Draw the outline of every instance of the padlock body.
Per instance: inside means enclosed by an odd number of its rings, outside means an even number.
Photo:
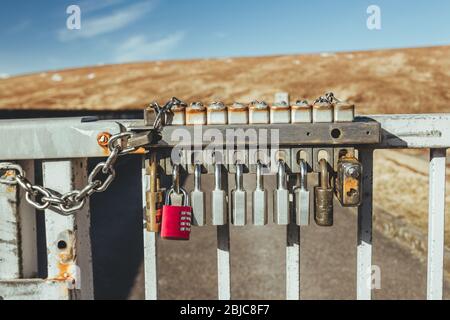
[[[309,224],[309,214],[310,204],[309,197],[310,199],[309,191],[305,189],[297,188],[294,192],[295,205],[296,217],[296,224],[300,226],[308,226]]]
[[[267,224],[268,223],[267,204],[267,194],[266,190],[258,190],[258,189],[253,192],[253,224],[258,226],[262,226]]]
[[[227,209],[226,194],[224,190],[213,190],[212,193],[211,203],[212,205],[211,211],[212,215],[212,225],[223,225],[227,224],[228,220]]]
[[[232,212],[232,224],[236,226],[244,226],[246,223],[246,207],[247,203],[246,198],[246,192],[242,190],[233,190],[232,193],[232,207],[233,205]]]
[[[182,206],[164,205],[162,211],[161,238],[165,239],[176,240],[189,240],[190,236],[191,228],[191,222],[192,208],[189,206]]]
[[[275,224],[284,225],[288,225],[290,221],[290,208],[289,195],[289,191],[285,189],[278,189],[274,191],[274,209],[273,216]]]
[[[315,190],[315,221],[317,225],[322,226],[333,226],[333,189],[329,188],[315,187],[314,192]]]
[[[351,207],[360,206],[362,199],[362,192],[361,188],[362,184],[361,180],[362,174],[362,166],[359,161],[352,157],[346,157],[338,161],[336,182],[335,184],[336,196],[340,202],[342,206],[347,207]],[[350,174],[350,172],[354,172],[354,174]]]
[[[203,226],[207,223],[206,222],[205,199],[204,194],[202,191],[197,191],[195,190],[191,192],[192,215],[192,225],[197,226]]]
[[[148,191],[146,194],[146,228],[148,232],[159,232],[161,223],[162,214],[162,210],[163,196],[162,192],[155,192]]]

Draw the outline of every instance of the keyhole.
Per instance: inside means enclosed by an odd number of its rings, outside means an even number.
[[[57,245],[58,249],[63,250],[67,248],[67,244],[66,241],[62,240],[61,240],[59,241],[58,241]]]

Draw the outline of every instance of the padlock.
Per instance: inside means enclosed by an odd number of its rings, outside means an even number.
[[[307,100],[298,100],[295,104],[291,106],[291,122],[294,123],[311,123],[312,121],[312,107],[308,102]]]
[[[319,181],[319,186],[314,188],[315,194],[315,210],[314,215],[316,224],[320,226],[333,226],[333,189],[330,185],[327,161],[323,157],[319,162],[320,174]]]
[[[170,205],[170,197],[173,192],[175,192],[174,188],[169,189],[166,195],[166,201],[163,207],[162,215],[161,234],[161,238],[171,240],[189,240],[190,237],[191,227],[192,207],[189,204],[189,200],[188,193],[184,189],[180,187],[180,191],[183,195],[184,198],[184,202],[183,206],[178,206]]]
[[[159,187],[159,180],[157,176],[157,167],[156,154],[155,152],[151,152],[149,160],[149,164],[146,169],[149,177],[149,189],[145,192],[146,198],[145,218],[146,220],[146,228],[148,232],[158,232],[160,231],[162,212],[163,195]]]
[[[168,118],[168,125],[185,125],[186,123],[186,106],[185,104],[180,102],[173,105],[170,111]]]
[[[248,124],[248,107],[244,104],[237,102],[236,102],[232,104],[234,105],[229,106],[228,109],[228,124]]]
[[[291,121],[291,110],[289,104],[285,101],[280,101],[282,102],[277,102],[270,106],[270,123],[278,124],[281,123],[290,123]]]
[[[206,125],[207,121],[207,118],[206,109],[202,103],[200,102],[194,102],[190,105],[191,106],[186,108],[186,125]]]
[[[194,167],[194,189],[191,193],[192,211],[193,215],[193,219],[192,224],[196,226],[204,226],[206,223],[205,200],[204,193],[201,189],[201,164],[196,163]]]
[[[295,208],[296,214],[296,221],[297,225],[302,226],[309,226],[309,215],[310,203],[309,199],[310,197],[307,185],[307,164],[305,160],[301,159],[299,163],[300,168],[300,172],[298,175],[298,182],[297,180],[298,185],[294,189]]]
[[[362,184],[361,182],[362,172],[363,169],[361,164],[355,157],[351,156],[344,156],[339,159],[337,165],[337,174],[335,184],[335,188],[336,196],[340,202],[342,206],[347,207],[351,207],[360,206],[362,199],[362,192],[361,188]]]
[[[333,122],[333,104],[328,101],[326,97],[319,97],[314,103],[312,109],[312,118],[314,123]]]
[[[214,166],[215,167],[214,171],[215,181],[215,187],[212,192],[211,199],[211,203],[212,225],[225,225],[228,223],[227,204],[226,192],[222,188],[222,164],[216,162]]]
[[[249,109],[249,123],[252,124],[265,124],[269,123],[270,120],[269,115],[269,106],[263,101],[260,102],[255,100],[250,104]]]
[[[258,161],[256,167],[256,189],[254,190],[252,199],[253,201],[253,224],[258,226],[262,226],[267,224],[268,220],[267,205],[267,193],[264,187],[262,171],[262,165],[260,161]]]
[[[226,107],[222,102],[213,102],[208,106],[207,111],[207,124],[210,125],[218,125],[227,124],[228,120],[227,108]]]
[[[287,180],[285,163],[283,160],[279,160],[278,163],[277,184],[277,188],[274,192],[274,210],[273,215],[274,223],[281,225],[288,225],[290,221],[290,208],[289,191],[287,187]]]
[[[236,163],[236,186],[234,190],[233,189],[231,194],[232,202],[232,224],[236,226],[244,226],[246,223],[246,207],[247,203],[246,198],[246,192],[243,188],[243,165],[240,163]]]

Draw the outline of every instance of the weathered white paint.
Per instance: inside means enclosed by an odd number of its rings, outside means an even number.
[[[17,186],[8,185],[4,184],[0,184],[0,280],[7,279],[16,279],[21,278],[22,274],[21,270],[20,235],[20,221],[18,211],[19,202],[18,201]],[[7,174],[14,174],[12,171]]]
[[[371,300],[371,285],[372,255],[372,220],[373,198],[372,192],[373,190],[373,150],[363,150],[359,149],[359,159],[364,167],[362,181],[363,200],[361,205],[358,209],[357,251],[357,300]]]
[[[371,115],[356,117],[355,121],[360,121],[375,120],[381,124],[382,132],[382,140],[380,144],[373,147],[378,148],[446,148],[450,146],[450,114],[398,114],[396,115]]]
[[[36,218],[34,209],[25,202],[25,193],[16,185],[8,185],[0,184],[0,279],[8,279],[31,278],[36,276],[37,272],[37,257],[36,234]],[[34,182],[34,161],[23,161],[19,163],[26,173],[27,179]],[[16,174],[11,171],[10,174]]]
[[[10,280],[0,281],[0,300],[67,300],[76,298],[77,294],[77,290],[69,290],[66,282],[53,280],[33,279],[18,279],[16,280]]]
[[[91,249],[90,232],[90,221],[89,202],[85,207],[74,215],[68,216],[62,216],[50,210],[45,210],[45,216],[46,236],[48,256],[48,278],[64,280],[67,276],[76,280],[76,285],[80,285],[80,299],[93,299],[94,295],[93,290],[92,255]],[[62,194],[75,189],[79,189],[86,185],[87,181],[87,159],[79,159],[75,160],[53,161],[43,161],[43,176],[44,186],[54,190]],[[67,244],[67,248],[58,248],[58,242],[63,241]]]
[[[445,217],[446,165],[446,149],[430,149],[429,179],[429,205],[428,238],[428,254],[427,277],[427,298],[430,300],[442,300],[443,296],[443,281],[444,237]]]

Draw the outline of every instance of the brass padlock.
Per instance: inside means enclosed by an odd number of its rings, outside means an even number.
[[[337,174],[335,182],[335,190],[336,196],[340,202],[342,206],[347,207],[351,207],[360,206],[362,199],[362,192],[361,188],[362,184],[361,182],[362,172],[363,169],[361,164],[355,157],[351,156],[344,156],[339,159],[337,165]]]
[[[333,189],[330,185],[328,167],[327,161],[322,158],[319,162],[320,174],[319,181],[319,186],[314,188],[315,194],[315,209],[314,216],[316,224],[320,226],[333,226]]]
[[[146,230],[149,232],[159,232],[161,224],[163,199],[163,193],[160,189],[160,182],[157,176],[157,167],[156,154],[155,152],[151,152],[149,160],[149,165],[147,168],[147,173],[149,176],[149,188],[146,192],[146,203],[145,214]]]

